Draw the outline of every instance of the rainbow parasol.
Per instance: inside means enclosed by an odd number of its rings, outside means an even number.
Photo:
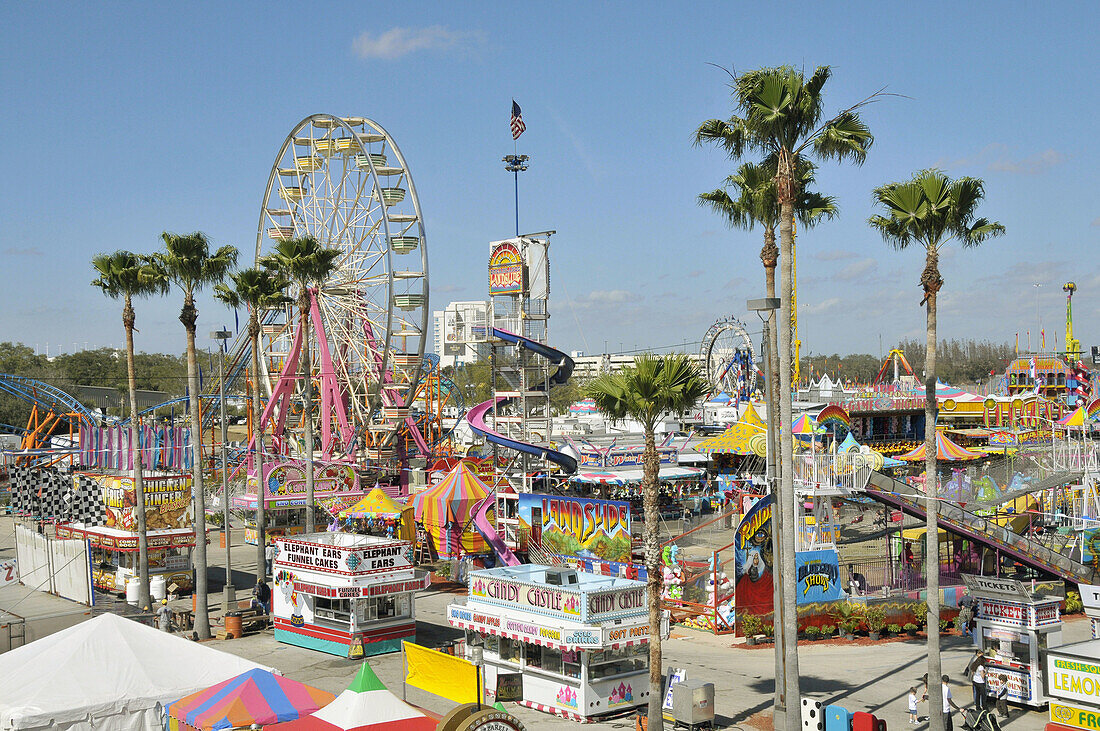
[[[953,442],[941,432],[936,432],[937,460],[944,461],[966,461],[980,458],[984,455],[966,449]],[[922,443],[915,449],[903,455],[898,455],[895,459],[911,462],[919,462],[925,460],[925,449],[926,445]]]
[[[1100,419],[1100,399],[1095,399],[1087,407],[1086,411],[1089,419],[1094,420]]]
[[[255,725],[264,726],[284,721],[291,721],[316,711],[333,701],[335,695],[261,669],[255,669],[168,704],[165,708],[168,731],[190,731],[196,729],[216,731]]]
[[[817,423],[821,428],[834,427],[838,433],[842,431],[847,432],[850,428],[850,418],[846,410],[836,404],[831,404],[824,407],[817,417]]]

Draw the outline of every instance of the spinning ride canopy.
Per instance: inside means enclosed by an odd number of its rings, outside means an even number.
[[[270,731],[435,731],[439,722],[406,703],[388,690],[365,661],[351,685],[332,702],[317,712],[294,721],[267,727]]]
[[[395,518],[399,516],[405,508],[396,502],[379,487],[375,487],[372,491],[354,504],[339,512],[340,518],[347,518],[382,517]]]
[[[472,525],[473,510],[493,491],[461,460],[441,481],[427,490],[415,495],[412,502],[416,519],[434,539],[438,551],[442,554],[451,555],[451,542],[456,539],[461,540],[461,548],[468,553],[481,553],[488,550],[486,542]]]
[[[819,427],[814,419],[808,414],[802,414],[794,423],[792,427],[792,433],[796,435],[811,435],[824,433],[824,430]]]
[[[1083,427],[1089,417],[1084,407],[1079,407],[1056,422],[1057,425],[1070,427]]]
[[[335,695],[261,669],[255,669],[171,703],[165,707],[168,731],[187,731],[199,729],[216,731],[257,725],[262,726],[295,719],[318,710],[333,701]]]
[[[341,250],[335,273],[319,287],[308,331],[315,385],[319,375],[322,409],[314,409],[314,417],[324,426],[340,413],[342,447],[351,447],[351,423],[369,446],[388,444],[408,414],[420,375],[428,324],[428,265],[421,210],[408,167],[392,136],[370,119],[315,114],[301,121],[286,138],[271,169],[260,213],[255,253],[257,261],[271,252],[278,242],[310,235],[327,247]],[[292,305],[262,313],[261,366],[266,391],[270,395],[281,372],[291,364],[297,317]],[[294,380],[298,404],[305,389],[300,378]]]
[[[738,424],[746,424],[758,427],[762,429],[765,428],[765,422],[760,416],[750,400],[744,412],[740,416]]]
[[[941,432],[936,432],[937,460],[950,462],[959,461],[967,461],[980,458],[985,455],[968,450],[953,442]],[[915,449],[903,455],[897,455],[897,459],[910,462],[919,462],[925,460],[925,453],[926,444],[922,443]]]
[[[730,454],[766,456],[766,447],[767,443],[766,430],[762,427],[743,421],[735,424],[721,434],[706,439],[694,446],[696,451],[706,454],[721,453]]]

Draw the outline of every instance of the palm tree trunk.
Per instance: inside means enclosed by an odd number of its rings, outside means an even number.
[[[940,612],[939,579],[938,502],[936,427],[937,410],[936,395],[936,345],[937,329],[936,290],[927,291],[927,303],[925,377],[926,402],[925,407],[925,447],[926,451],[925,470],[925,491],[928,498],[926,512],[926,559],[925,563],[927,592],[927,647],[928,669],[929,731],[943,731],[945,723],[941,713],[942,705],[940,641],[939,618]]]
[[[770,484],[775,485],[780,473],[776,451],[778,444],[776,436],[778,389],[778,351],[775,312],[769,312],[766,323],[767,357],[765,365],[767,372],[766,395],[767,417],[767,467]],[[785,654],[784,631],[774,632],[775,679],[773,705],[773,724],[786,713],[786,687],[777,680],[782,678],[785,664]],[[773,505],[771,540],[774,566],[782,565],[783,552],[780,539],[782,532],[780,511]],[[774,298],[776,293],[775,276],[775,260],[765,260],[766,294],[767,298]],[[783,603],[783,582],[773,579],[773,607],[779,608]],[[766,251],[774,246],[774,231],[769,237],[766,232]]]
[[[793,472],[789,467],[793,462],[793,444],[791,434],[793,419],[792,389],[791,316],[793,271],[793,197],[786,194],[781,201],[780,228],[781,303],[778,329],[779,379],[779,410],[775,433],[780,442],[780,478],[776,501],[779,508],[782,564],[773,566],[773,580],[782,581],[784,676],[786,687],[786,727],[791,731],[797,731],[801,725],[800,711],[801,707],[797,642],[797,613],[796,609],[794,511],[795,506]],[[778,186],[781,191],[790,189],[790,182],[785,186]]]
[[[314,448],[314,440],[312,420],[312,383],[308,323],[308,309],[311,304],[307,304],[301,308],[300,323],[302,330],[302,353],[303,395],[304,445],[303,456],[306,461],[305,469],[306,497],[306,533],[315,533],[314,504],[314,466],[313,462]],[[306,303],[310,302],[307,295]]]
[[[134,343],[133,336],[135,317],[131,296],[127,293],[124,299],[123,320],[126,337],[128,385],[130,406],[130,448],[134,458],[133,481],[135,493],[135,510],[137,522],[139,557],[138,571],[139,583],[138,605],[144,611],[151,610],[151,602],[149,582],[148,540],[146,518],[146,505],[143,481],[143,471],[142,454],[140,446],[140,429],[138,421],[136,401],[136,377],[134,359]]]
[[[644,469],[642,486],[644,518],[644,532],[645,560],[647,574],[647,604],[649,616],[649,652],[650,690],[648,710],[648,731],[663,731],[663,674],[661,636],[661,614],[662,574],[660,562],[660,552],[658,494],[659,461],[655,445],[654,426],[646,423],[643,462]]]
[[[249,333],[251,341],[253,381],[252,386],[252,416],[254,447],[254,466],[256,478],[257,502],[256,514],[257,560],[256,574],[257,582],[267,576],[265,552],[266,546],[266,482],[263,476],[264,465],[262,416],[259,380],[260,376],[259,365],[259,334],[260,330],[256,308],[254,306],[250,314]]]
[[[193,561],[195,573],[195,609],[194,630],[200,640],[210,639],[208,600],[207,551],[205,511],[205,496],[203,483],[202,446],[198,369],[195,342],[195,318],[197,312],[188,297],[183,310],[191,316],[184,322],[186,333],[188,387],[192,438],[193,480],[192,485],[194,513],[193,522],[195,533],[195,543]]]

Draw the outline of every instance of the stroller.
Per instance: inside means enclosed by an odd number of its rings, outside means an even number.
[[[992,709],[985,710],[968,710],[963,712],[963,723],[964,727],[973,731],[1001,731],[1000,724]]]

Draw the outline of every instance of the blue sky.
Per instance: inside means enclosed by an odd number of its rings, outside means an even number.
[[[715,318],[732,314],[748,320],[743,301],[763,293],[759,232],[731,231],[694,199],[717,185],[735,166],[714,149],[691,147],[691,133],[704,119],[730,114],[725,74],[712,66],[833,65],[826,104],[835,111],[883,87],[898,94],[864,111],[877,140],[863,168],[824,164],[817,187],[839,199],[842,217],[798,237],[800,329],[804,352],[877,352],[903,337],[924,337],[918,286],[921,253],[890,251],[867,226],[871,188],[929,166],[986,179],[987,201],[981,213],[1007,225],[1008,235],[977,251],[952,251],[943,258],[940,335],[1007,341],[1037,327],[1036,292],[1049,343],[1064,321],[1063,281],[1077,280],[1076,332],[1085,346],[1100,342],[1099,207],[1089,170],[1097,170],[1096,4],[926,3],[908,8],[888,3],[691,3],[387,3],[333,3],[314,5],[267,3],[6,4],[1,10],[0,127],[6,173],[0,180],[1,339],[70,349],[122,343],[119,309],[89,286],[91,255],[114,248],[153,251],[161,231],[204,230],[215,241],[251,249],[266,178],[279,144],[299,119],[316,112],[372,117],[392,133],[405,155],[420,195],[430,254],[432,307],[485,296],[487,243],[513,233],[512,181],[499,159],[512,151],[507,119],[513,97],[522,105],[527,128],[518,149],[533,158],[519,190],[522,230],[554,229],[551,340],[560,347],[595,352],[697,342]],[[184,341],[176,297],[138,305],[139,350],[180,352]],[[200,306],[199,334],[233,318],[206,297]]]

